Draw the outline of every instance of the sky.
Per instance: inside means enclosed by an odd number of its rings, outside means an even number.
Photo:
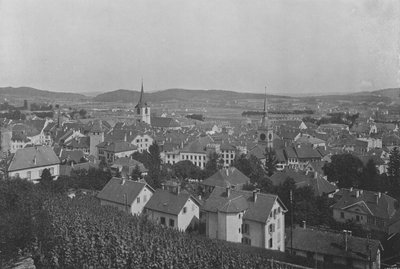
[[[394,0],[163,0],[0,0],[0,87],[11,86],[29,86],[43,90],[77,92],[102,92],[120,89],[139,89],[142,78],[148,92],[172,88],[205,89],[219,89],[263,93],[265,85],[270,93],[292,94],[313,93],[343,93],[400,86],[400,1]]]

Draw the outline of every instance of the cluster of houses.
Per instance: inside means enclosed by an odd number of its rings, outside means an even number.
[[[264,163],[266,149],[274,150],[277,161],[277,172],[270,177],[274,185],[282,184],[288,177],[293,178],[297,187],[310,186],[316,195],[328,195],[334,202],[332,209],[334,219],[339,222],[353,221],[373,230],[384,232],[392,236],[400,234],[400,213],[395,199],[383,193],[354,189],[339,189],[327,180],[322,168],[334,154],[353,153],[365,163],[372,158],[380,174],[386,173],[391,149],[400,145],[400,135],[397,125],[376,123],[370,119],[360,120],[351,127],[341,124],[324,124],[319,126],[299,120],[288,120],[270,121],[264,104],[264,115],[259,123],[248,120],[244,123],[211,122],[184,123],[166,115],[155,117],[150,113],[150,108],[144,99],[142,86],[141,98],[135,108],[136,114],[135,120],[129,123],[118,122],[113,126],[104,120],[80,121],[62,121],[55,119],[37,119],[14,122],[2,122],[0,131],[1,153],[7,164],[2,172],[5,176],[25,178],[34,181],[39,179],[43,170],[47,168],[55,178],[76,169],[85,169],[98,166],[102,161],[120,176],[111,179],[98,196],[103,205],[113,205],[132,214],[144,214],[162,225],[183,230],[204,223],[207,237],[281,251],[290,251],[295,254],[321,261],[359,268],[379,268],[382,245],[374,240],[304,227],[297,227],[291,233],[285,232],[285,214],[288,209],[276,195],[246,191],[242,188],[250,179],[232,166],[237,156],[255,157]],[[131,158],[132,153],[148,151],[154,141],[159,145],[161,161],[165,164],[173,165],[181,161],[189,161],[204,170],[211,152],[217,153],[223,168],[200,184],[208,194],[207,199],[193,196],[189,191],[182,189],[179,183],[166,182],[162,189],[155,190],[142,180],[136,181],[131,180],[132,171],[138,168],[143,177],[149,172],[142,163]],[[318,244],[307,244],[305,238],[315,238]],[[359,250],[358,245],[369,246]]]

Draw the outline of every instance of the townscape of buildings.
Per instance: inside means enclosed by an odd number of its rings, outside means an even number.
[[[2,120],[1,135],[1,150],[5,164],[2,171],[4,177],[12,178],[19,177],[34,181],[39,180],[44,169],[48,169],[53,177],[68,175],[74,170],[98,167],[102,163],[114,170],[118,176],[112,178],[97,196],[103,205],[112,205],[134,215],[144,214],[159,224],[185,231],[203,224],[207,237],[285,252],[315,260],[347,267],[362,268],[380,268],[384,251],[383,242],[367,237],[357,237],[348,232],[310,227],[305,223],[292,229],[285,225],[291,205],[283,203],[279,195],[260,192],[257,188],[251,192],[244,187],[251,182],[249,178],[232,165],[239,156],[254,156],[263,164],[267,163],[265,151],[274,151],[277,160],[276,171],[270,178],[273,185],[280,186],[288,177],[293,178],[297,187],[308,186],[312,188],[316,196],[328,196],[332,201],[332,216],[338,222],[353,221],[369,230],[386,233],[388,240],[400,238],[400,212],[397,200],[385,193],[354,188],[338,188],[336,184],[328,181],[323,168],[335,154],[352,153],[365,163],[372,159],[379,174],[385,174],[388,170],[391,150],[400,145],[399,125],[391,123],[378,123],[369,114],[366,118],[361,115],[351,127],[345,124],[317,124],[281,116],[275,118],[269,115],[265,99],[261,120],[247,119],[240,124],[224,121],[208,123],[170,115],[154,116],[151,112],[151,106],[146,102],[142,85],[140,100],[134,108],[135,120],[130,122],[118,122],[113,125],[101,118],[87,121],[69,120],[56,112],[54,119],[31,119],[22,121]],[[135,152],[147,152],[153,143],[159,144],[161,163],[173,165],[185,160],[204,170],[212,152],[217,153],[222,167],[216,173],[200,182],[196,178],[186,179],[198,183],[208,196],[199,196],[184,188],[180,181],[165,181],[160,189],[155,189],[142,179],[148,174],[148,167],[131,157]],[[142,178],[137,181],[131,180],[132,170],[139,168]],[[400,252],[388,262],[400,258]]]

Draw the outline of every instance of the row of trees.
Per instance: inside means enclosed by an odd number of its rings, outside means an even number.
[[[329,181],[336,183],[339,188],[348,188],[352,187],[374,191],[387,192],[392,196],[398,199],[400,198],[400,156],[399,149],[396,147],[390,151],[390,157],[386,174],[379,174],[375,162],[371,159],[364,165],[362,161],[356,156],[348,153],[344,154],[333,155],[330,163],[326,163],[323,169]]]

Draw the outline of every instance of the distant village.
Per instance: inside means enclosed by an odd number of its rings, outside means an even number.
[[[7,106],[3,107],[4,112],[0,122],[1,176],[5,181],[19,178],[40,183],[46,170],[54,181],[87,176],[93,171],[99,171],[110,176],[93,190],[91,183],[80,181],[68,190],[69,196],[74,197],[78,191],[92,191],[102,205],[112,206],[132,215],[144,215],[154,223],[181,231],[195,232],[207,238],[216,239],[282,252],[305,259],[322,268],[382,268],[400,263],[400,212],[399,208],[400,190],[400,134],[397,114],[393,116],[385,109],[366,114],[349,109],[343,114],[339,109],[331,112],[340,117],[340,123],[312,119],[310,111],[297,110],[296,114],[269,112],[267,96],[257,113],[246,113],[242,119],[235,121],[212,119],[196,116],[183,117],[170,111],[154,115],[151,104],[146,101],[142,84],[140,99],[130,112],[130,120],[109,120],[98,117],[89,117],[86,108],[65,111],[61,106],[31,108],[29,103],[25,102],[19,113],[29,112],[24,116],[7,114]],[[34,115],[33,110],[42,112]]]

